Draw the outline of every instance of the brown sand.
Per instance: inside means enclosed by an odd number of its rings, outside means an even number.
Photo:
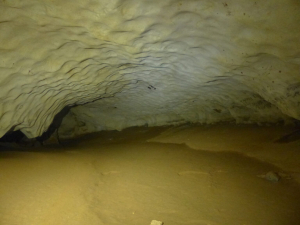
[[[300,223],[300,141],[285,143],[273,143],[276,139],[290,132],[291,128],[246,126],[219,126],[187,126],[164,128],[134,128],[119,132],[114,131],[98,133],[58,148],[48,147],[37,149],[25,149],[21,151],[8,151],[2,147],[0,154],[0,225],[149,225],[152,219],[162,221],[167,225],[296,225]],[[280,180],[276,182],[268,181],[265,176],[270,170],[279,175]]]

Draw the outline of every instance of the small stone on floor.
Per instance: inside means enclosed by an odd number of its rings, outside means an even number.
[[[163,225],[164,223],[160,221],[154,220],[152,220],[150,225]]]

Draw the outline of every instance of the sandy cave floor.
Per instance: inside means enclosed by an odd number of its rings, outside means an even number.
[[[166,225],[300,225],[300,141],[285,143],[273,143],[276,139],[290,132],[293,128],[283,127],[233,126],[218,125],[216,126],[189,126],[154,128],[132,128],[119,132],[115,131],[103,132],[84,137],[75,142],[66,143],[62,146],[51,146],[40,148],[12,149],[0,148],[0,225],[6,225],[135,225],[149,225],[153,219],[162,221]],[[280,175],[280,182],[271,182],[263,177],[270,170]]]

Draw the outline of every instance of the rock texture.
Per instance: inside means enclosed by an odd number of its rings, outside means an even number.
[[[239,123],[275,122],[292,119],[300,120],[300,4],[298,0],[269,0],[265,1],[233,0],[228,1],[168,0],[67,0],[63,1],[51,0],[29,0],[25,1],[13,0],[2,0],[0,7],[0,137],[9,131],[20,130],[29,138],[40,136],[47,130],[56,115],[66,107],[73,107],[62,123],[62,130],[66,137],[106,129],[122,129],[129,126],[146,125],[150,126],[190,122],[211,123],[234,120]]]

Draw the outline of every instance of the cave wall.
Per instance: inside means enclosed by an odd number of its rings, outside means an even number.
[[[40,136],[47,130],[56,115],[66,107],[72,107],[69,113],[62,122],[60,130],[66,137],[99,130],[114,129],[120,130],[127,127],[145,125],[152,126],[190,122],[213,123],[224,121],[235,121],[239,123],[275,123],[279,121],[300,120],[300,2],[296,0],[269,0],[265,1],[233,0],[228,1],[192,0],[181,1],[177,0],[64,0],[25,0],[1,0],[0,8],[0,137],[9,131],[20,130],[29,138]]]

